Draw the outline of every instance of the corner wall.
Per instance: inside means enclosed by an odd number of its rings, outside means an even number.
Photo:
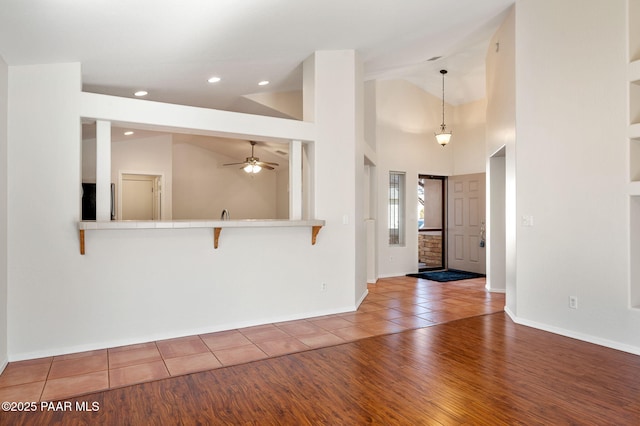
[[[517,213],[534,217],[533,226],[518,225],[516,319],[520,322],[574,337],[640,354],[640,309],[629,309],[629,201],[627,193],[627,102],[626,2],[622,0],[564,0],[521,0],[516,3],[516,49]],[[578,309],[569,309],[569,295],[578,297]]]
[[[78,252],[77,222],[80,214],[81,182],[81,128],[78,105],[81,83],[80,63],[42,66],[9,66],[8,113],[8,253],[8,336],[9,360],[16,360],[15,355],[44,347],[50,348],[63,344],[72,336],[91,334],[94,312],[85,311],[96,297],[89,289],[93,284],[80,278],[82,274],[73,258]],[[102,266],[93,273],[100,274],[108,270]],[[81,310],[73,309],[74,305],[82,306]],[[82,331],[73,331],[78,326]]]
[[[515,36],[515,8],[513,7],[490,42],[486,57],[486,81],[487,99],[486,122],[486,151],[484,156],[487,166],[487,260],[487,287],[492,291],[506,291],[506,307],[513,314],[517,313],[516,297],[517,293],[516,280],[516,133]]]
[[[313,150],[315,166],[313,181],[315,200],[315,217],[325,219],[328,225],[320,232],[319,237],[341,242],[340,247],[328,253],[329,246],[318,247],[327,256],[336,256],[332,269],[345,271],[344,276],[334,275],[327,284],[328,292],[337,292],[359,303],[367,295],[366,279],[364,213],[364,87],[361,61],[354,50],[337,51],[318,51],[304,62],[304,119],[315,123],[317,132]]]

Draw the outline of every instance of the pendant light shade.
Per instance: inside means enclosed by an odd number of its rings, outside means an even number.
[[[441,126],[441,132],[436,134],[435,134],[437,142],[443,147],[448,144],[451,138],[452,134],[451,132],[446,132],[446,130],[445,125]]]
[[[438,143],[443,147],[449,143],[452,135],[451,131],[447,132],[444,117],[445,110],[444,105],[444,77],[447,72],[446,70],[439,70],[442,75],[442,123],[440,127],[440,133],[436,133],[435,136]]]

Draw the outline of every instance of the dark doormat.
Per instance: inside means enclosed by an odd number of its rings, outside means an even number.
[[[420,278],[440,282],[445,282],[461,280],[484,277],[486,275],[477,273],[457,270],[445,270],[447,271],[426,272],[414,274],[408,274],[405,276]]]

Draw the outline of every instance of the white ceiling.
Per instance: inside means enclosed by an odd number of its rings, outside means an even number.
[[[240,112],[288,117],[245,98],[252,94],[301,90],[302,83],[301,63],[317,50],[356,49],[363,60],[366,79],[406,79],[440,98],[442,87],[440,69],[447,69],[446,101],[454,105],[484,98],[485,82],[484,62],[489,40],[515,0],[43,0],[0,0],[0,55],[8,65],[81,62],[84,91],[128,97],[141,88],[150,94],[144,99]],[[250,154],[250,144],[173,135],[175,143],[192,143],[239,160]],[[264,160],[286,163],[287,145],[260,143],[255,152]],[[84,125],[83,138],[92,138],[93,127]],[[136,131],[136,138],[152,136],[157,133]],[[118,140],[125,129],[113,129],[114,141]],[[207,82],[212,75],[223,79],[214,85]],[[257,84],[262,79],[272,83],[261,88]]]
[[[135,90],[143,89],[149,92],[147,99],[173,103],[253,113],[265,113],[241,96],[255,93],[287,91],[301,88],[301,62],[317,50],[334,49],[356,49],[364,60],[366,78],[404,78],[441,97],[441,68],[447,68],[446,101],[455,105],[484,97],[484,60],[489,40],[513,0],[134,0],[0,0],[0,56],[10,65],[19,65],[78,61],[82,63],[84,90],[101,93],[130,97]],[[217,85],[206,82],[213,74],[223,78]],[[271,81],[270,85],[260,88],[256,83],[264,79]],[[426,61],[440,55],[440,60]]]

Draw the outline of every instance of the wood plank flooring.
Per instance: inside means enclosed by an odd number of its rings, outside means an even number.
[[[369,424],[392,425],[511,425],[516,424],[640,425],[640,357],[515,324],[503,313],[491,313],[457,320],[427,327],[367,338],[343,344],[91,394],[67,400],[73,407],[68,411],[49,411],[41,409],[27,413],[0,413],[0,424],[51,425],[99,424],[112,425],[225,425],[248,424],[271,425],[352,425]],[[99,406],[99,411],[79,412],[75,403],[91,407],[93,402]]]

